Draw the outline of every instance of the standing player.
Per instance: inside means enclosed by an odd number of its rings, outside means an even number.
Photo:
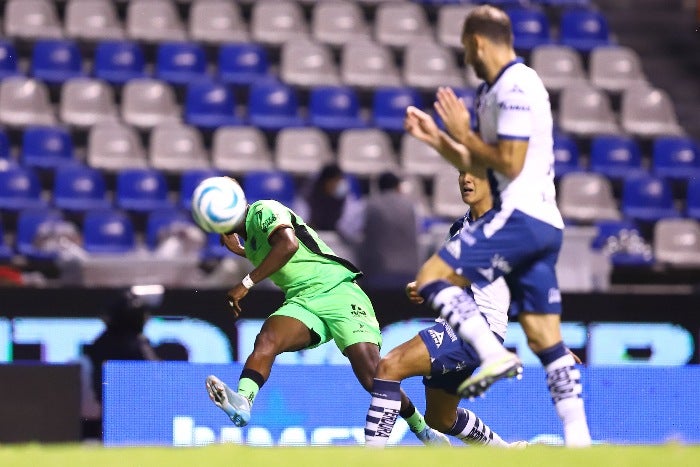
[[[426,407],[425,417],[428,424],[440,432],[455,436],[467,444],[496,446],[500,447],[523,446],[524,442],[506,443],[471,411],[458,407],[461,398],[457,393],[457,386],[472,374],[480,363],[478,355],[468,343],[458,338],[444,319],[439,318],[436,324],[419,332],[417,336],[391,350],[379,363],[372,390],[373,400],[367,415],[366,433],[366,446],[385,446],[393,426],[392,419],[384,420],[382,430],[377,429],[383,410],[375,410],[386,406],[390,399],[397,408],[400,404],[400,382],[409,377],[422,375],[425,387]],[[476,222],[487,222],[495,213],[485,168],[474,166],[468,172],[460,171],[458,181],[462,199],[470,207],[464,217],[456,221],[450,229],[449,238],[453,238]],[[482,288],[472,284],[473,297],[497,339],[502,342],[505,336],[510,295],[505,281],[501,278]],[[415,281],[406,286],[406,293],[413,303],[419,304],[424,301],[417,291]]]
[[[246,361],[235,392],[215,376],[209,376],[206,381],[206,387],[212,401],[228,415],[236,426],[245,426],[250,418],[253,401],[270,374],[275,357],[281,353],[316,347],[333,339],[340,350],[347,357],[358,380],[369,392],[380,356],[379,349],[382,339],[371,301],[354,280],[362,273],[349,262],[334,255],[332,251],[304,221],[287,207],[273,200],[260,200],[247,207],[245,221],[221,237],[224,244],[232,252],[249,259],[255,268],[228,292],[229,302],[237,318],[241,312],[240,302],[255,284],[268,277],[285,292],[285,300],[281,307],[266,319],[254,343],[254,349]],[[406,395],[402,394],[399,415],[405,418],[410,428],[424,444],[450,444],[445,436],[427,426],[424,419]],[[245,241],[245,248],[240,241],[240,237]]]
[[[468,170],[473,161],[489,167],[498,208],[493,218],[470,229],[448,243],[424,264],[417,276],[417,286],[422,297],[449,322],[458,334],[475,348],[482,363],[480,371],[462,383],[457,390],[465,397],[480,395],[496,380],[520,375],[523,367],[517,356],[507,351],[489,329],[474,300],[463,288],[470,284],[485,285],[504,275],[510,288],[513,313],[517,314],[530,346],[545,368],[548,386],[557,412],[563,423],[566,446],[589,446],[591,441],[584,408],[580,378],[574,359],[563,344],[560,327],[561,299],[555,273],[555,265],[562,242],[563,221],[556,205],[553,166],[552,117],[548,94],[536,72],[516,58],[510,20],[502,10],[484,4],[472,10],[465,20],[462,36],[466,61],[485,82],[476,90],[477,133],[471,130],[469,112],[450,88],[439,88],[435,108],[445,124],[448,134],[439,130],[430,116],[414,107],[407,109],[405,127],[412,135],[433,146],[451,163],[460,170]]]

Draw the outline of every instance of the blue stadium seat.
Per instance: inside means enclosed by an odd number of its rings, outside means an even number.
[[[114,254],[131,252],[135,249],[136,245],[135,231],[133,223],[130,217],[122,211],[114,210],[96,210],[86,212],[83,224],[83,243],[86,251],[93,254]]]
[[[4,130],[0,129],[0,160],[5,161],[13,162],[10,145],[9,138],[7,134]]]
[[[45,169],[51,169],[77,163],[75,155],[73,142],[70,134],[65,128],[59,127],[28,127],[23,131],[21,154],[21,161],[25,166],[34,167]]]
[[[62,167],[56,170],[54,179],[53,200],[55,206],[66,211],[84,211],[96,209],[106,209],[111,207],[111,202],[107,197],[106,185],[103,173],[95,168],[78,165],[67,167]]]
[[[72,78],[85,76],[83,69],[83,62],[82,55],[78,47],[77,43],[71,40],[41,40],[34,43],[32,51],[31,66],[31,75],[36,78],[50,84],[60,84]]]
[[[700,180],[700,151],[697,144],[690,138],[678,136],[670,136],[666,137],[659,137],[654,140],[652,152],[652,167],[655,175],[672,179],[687,180],[695,178]]]
[[[581,170],[580,159],[580,152],[575,139],[563,133],[555,132],[554,137],[554,142],[553,146],[555,161],[555,177],[559,178],[563,175],[570,172]]]
[[[17,211],[25,209],[46,207],[47,203],[41,196],[41,187],[39,179],[33,169],[20,166],[10,166],[5,170],[0,172],[0,210]]]
[[[611,44],[607,19],[604,14],[598,11],[586,9],[572,9],[563,12],[560,21],[560,44],[572,47],[581,52],[588,53],[594,48],[600,46]]]
[[[217,260],[228,256],[229,257],[233,256],[234,254],[230,252],[227,248],[220,243],[220,234],[216,233],[207,233],[207,238],[205,246],[202,252],[202,258],[206,260],[206,259]]]
[[[194,190],[201,181],[207,178],[215,176],[221,176],[222,172],[212,169],[190,169],[183,172],[180,177],[179,204],[181,208],[189,211],[191,208],[191,200]]]
[[[12,42],[5,40],[0,40],[0,79],[19,74],[18,61],[18,54],[16,48]]]
[[[197,80],[207,77],[207,62],[204,50],[200,45],[192,42],[168,42],[159,44],[156,55],[155,72],[155,77],[174,85],[184,85]]]
[[[135,78],[142,78],[147,76],[144,52],[138,43],[129,41],[106,41],[98,43],[94,56],[94,71],[95,77],[102,79],[110,83],[119,85]]]
[[[230,89],[223,84],[208,80],[201,80],[188,85],[186,93],[184,114],[186,123],[204,129],[214,129],[221,126],[242,124],[242,120],[235,115],[236,105],[234,96]]]
[[[510,18],[512,26],[514,38],[514,46],[516,50],[529,51],[538,46],[551,43],[549,20],[544,12],[538,9],[530,8],[509,8],[506,12]]]
[[[296,189],[294,180],[289,173],[281,171],[271,170],[273,171],[255,171],[249,172],[244,176],[243,183],[243,188],[249,203],[264,199],[273,199],[290,207],[295,198]]]
[[[323,86],[311,88],[309,100],[309,123],[313,126],[326,130],[339,131],[349,128],[362,128],[366,126],[366,123],[360,114],[360,107],[358,95],[351,87],[341,86]]]
[[[622,212],[626,217],[645,222],[653,222],[663,218],[671,218],[678,217],[679,214],[675,207],[670,186],[666,180],[651,176],[641,176],[624,179],[623,190],[621,204]]]
[[[253,125],[265,130],[277,130],[287,127],[295,127],[304,126],[305,120],[300,116],[299,98],[296,90],[292,87],[274,79],[254,82],[250,87],[248,102],[249,121]]]
[[[117,206],[122,209],[138,212],[146,212],[158,209],[170,208],[174,206],[168,197],[168,191],[165,176],[159,170],[147,169],[128,169],[120,171],[117,175],[116,186],[116,197],[115,201]]]
[[[183,224],[194,225],[192,218],[187,212],[175,208],[173,209],[164,209],[153,211],[148,215],[146,227],[146,246],[152,250],[158,246],[159,242],[159,236],[162,229],[170,227],[176,224]]]
[[[27,209],[23,210],[18,213],[17,224],[16,249],[19,254],[33,260],[50,260],[56,258],[56,253],[43,251],[35,246],[35,239],[40,227],[45,224],[50,223],[59,222],[64,219],[63,215],[59,210],[39,208],[40,209]]]
[[[614,266],[640,266],[653,264],[654,260],[651,249],[643,244],[644,240],[634,220],[625,219],[621,220],[608,220],[595,222],[594,226],[599,230],[590,247],[596,250],[605,250]]]
[[[419,108],[423,107],[422,99],[419,93],[415,89],[408,87],[385,87],[374,90],[372,101],[372,117],[375,126],[384,130],[397,131],[403,131],[403,124],[406,113],[406,108],[411,105]]]
[[[693,218],[700,221],[700,179],[692,179],[688,181],[686,197],[686,213],[687,217]]]
[[[7,243],[5,236],[5,231],[1,217],[0,219],[0,263],[6,262],[12,258],[13,254],[13,249]]]
[[[590,170],[605,175],[610,178],[615,179],[620,179],[642,175],[646,172],[642,166],[641,150],[636,140],[629,136],[615,135],[596,136],[591,140],[590,163]]]
[[[219,77],[222,82],[227,84],[242,85],[249,85],[261,79],[268,77],[268,71],[269,65],[267,53],[261,45],[253,43],[230,43],[219,46],[218,57],[218,67]]]

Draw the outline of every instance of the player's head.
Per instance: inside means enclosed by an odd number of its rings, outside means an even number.
[[[507,14],[502,10],[489,5],[481,5],[472,10],[465,19],[461,37],[465,53],[465,61],[474,68],[476,75],[482,79],[487,80],[487,67],[486,63],[487,57],[495,47],[506,47],[511,50],[513,46],[513,35],[511,22]]]
[[[474,210],[486,211],[492,208],[492,202],[490,186],[486,169],[480,166],[475,165],[468,171],[460,171],[458,181],[462,200]]]

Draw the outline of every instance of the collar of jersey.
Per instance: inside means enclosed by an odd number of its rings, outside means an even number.
[[[487,88],[491,88],[500,78],[508,68],[516,64],[520,63],[524,63],[524,59],[520,57],[516,57],[516,58],[505,65],[499,72],[494,79],[492,83],[486,83]]]

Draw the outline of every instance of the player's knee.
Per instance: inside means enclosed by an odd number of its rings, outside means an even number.
[[[273,333],[261,332],[255,338],[253,353],[276,356],[281,353],[280,346],[278,340]]]
[[[390,354],[382,358],[379,362],[377,366],[375,377],[381,379],[393,380],[393,374],[392,370],[398,362],[395,361],[397,360]]]
[[[437,411],[432,410],[432,412],[429,407],[426,410],[424,418],[427,424],[434,429],[440,432],[445,433],[449,432],[456,420],[456,413],[448,414],[443,412]]]

